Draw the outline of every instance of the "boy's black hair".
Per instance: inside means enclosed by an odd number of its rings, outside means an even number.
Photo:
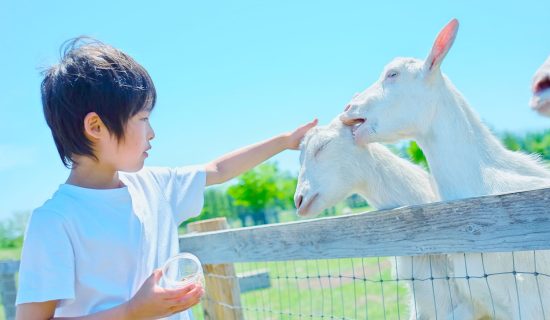
[[[41,92],[43,109],[46,121],[51,130],[59,154],[64,165],[68,168],[77,163],[73,160],[74,155],[88,156],[97,159],[94,153],[92,142],[85,137],[84,130],[84,117],[91,112],[96,112],[111,134],[115,136],[119,141],[124,139],[124,128],[129,118],[143,110],[152,110],[156,101],[156,91],[152,80],[147,71],[128,55],[108,45],[87,37],[80,37],[66,41],[62,47],[62,54],[60,63],[51,67],[44,72],[44,78],[41,85]]]

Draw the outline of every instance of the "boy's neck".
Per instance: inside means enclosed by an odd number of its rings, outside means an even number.
[[[102,165],[94,160],[87,158],[78,159],[78,164],[73,167],[66,183],[69,184],[85,188],[96,189],[112,189],[124,186],[119,178],[118,173],[114,168]]]

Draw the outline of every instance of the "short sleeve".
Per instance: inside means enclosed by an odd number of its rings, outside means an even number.
[[[172,209],[177,226],[188,219],[199,215],[203,207],[204,201],[204,192],[206,185],[206,174],[204,166],[187,166],[174,168],[164,167],[150,167],[148,168],[164,194]]]
[[[19,278],[16,305],[24,303],[41,302],[52,300],[64,300],[63,304],[75,298],[75,268],[74,253],[65,221],[58,213],[46,210],[37,209],[32,214],[25,233],[19,271]]]

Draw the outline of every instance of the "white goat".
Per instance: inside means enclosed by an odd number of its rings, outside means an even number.
[[[448,200],[532,189],[550,186],[550,173],[535,157],[507,150],[479,119],[456,88],[440,71],[440,64],[452,45],[458,30],[458,20],[452,20],[439,34],[426,61],[410,58],[397,58],[387,65],[379,80],[351,101],[339,118],[346,124],[352,125],[356,143],[392,142],[405,138],[414,139],[424,151],[441,200]],[[472,302],[455,310],[455,319],[477,319],[490,316],[495,319],[541,319],[550,316],[550,282],[547,277],[535,277],[534,272],[549,272],[550,253],[546,251],[512,253],[451,254],[455,276],[466,278],[457,282],[460,292]]]
[[[363,147],[354,145],[351,129],[336,119],[329,126],[312,128],[303,140],[301,148],[301,166],[295,198],[297,213],[301,216],[314,216],[352,194],[356,193],[366,198],[369,204],[379,209],[387,209],[402,206],[432,202],[436,200],[429,176],[425,170],[395,155],[383,145],[375,143]],[[399,280],[407,283],[412,293],[409,302],[411,319],[444,319],[452,310],[452,305],[458,304],[460,296],[453,282],[446,279],[450,265],[446,255],[430,255],[432,256],[398,257],[392,261]],[[412,283],[403,279],[423,279]],[[432,276],[437,279],[429,281]]]
[[[543,115],[550,116],[550,56],[544,63],[536,72],[533,78],[533,82],[532,89],[533,94],[530,102],[531,108]]]

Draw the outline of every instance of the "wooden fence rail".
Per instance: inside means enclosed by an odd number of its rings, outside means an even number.
[[[286,261],[291,260],[414,255],[465,252],[504,252],[528,250],[550,249],[550,188],[436,203],[350,215],[300,221],[295,222],[185,235],[180,238],[180,251],[194,253],[203,263],[210,264],[261,261]]]

